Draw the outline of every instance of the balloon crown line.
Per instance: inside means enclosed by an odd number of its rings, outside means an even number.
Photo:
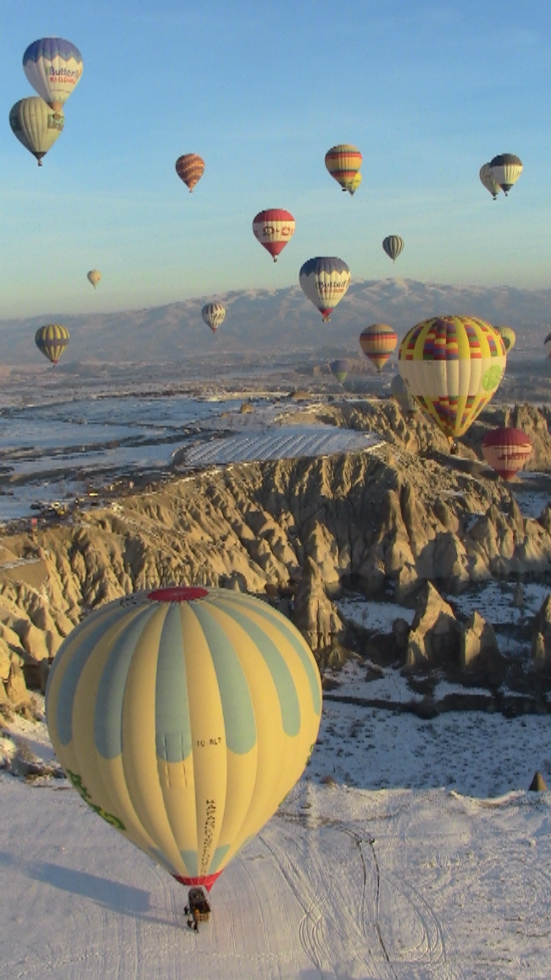
[[[147,594],[147,598],[153,601],[160,602],[184,602],[207,597],[210,591],[201,587],[179,586],[159,588]]]

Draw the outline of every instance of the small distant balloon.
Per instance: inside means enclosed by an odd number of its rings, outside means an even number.
[[[356,191],[359,187],[362,181],[362,176],[359,171],[350,181],[347,187],[348,192],[352,195],[354,195]]]
[[[329,364],[332,373],[341,384],[344,384],[351,367],[350,361],[346,359],[338,359],[333,361]]]
[[[19,101],[12,107],[9,117],[9,121],[12,131],[21,144],[37,159],[38,165],[42,167],[42,159],[60,136],[64,126],[64,112],[54,110],[41,98],[34,96]]]
[[[198,154],[190,153],[179,157],[175,165],[176,171],[181,180],[185,183],[191,193],[203,174],[205,169],[205,162]]]
[[[361,334],[359,340],[360,346],[363,352],[374,365],[379,374],[395,349],[397,344],[398,338],[396,333],[391,326],[384,324],[374,324],[364,329]]]
[[[75,45],[68,41],[57,37],[38,39],[27,48],[23,56],[23,66],[26,77],[39,96],[54,110],[60,111],[80,80],[83,70],[83,59]]]
[[[96,269],[92,269],[87,274],[87,278],[94,288],[95,290],[97,285],[101,279],[101,273]]]
[[[507,355],[514,348],[516,341],[516,335],[513,329],[507,326],[496,326],[495,328],[501,337],[503,341]]]
[[[499,427],[485,435],[482,441],[482,450],[484,457],[489,464],[504,480],[511,480],[520,471],[532,453],[532,444],[528,435],[521,430],[513,427]]]
[[[383,240],[382,245],[383,249],[388,256],[395,262],[396,259],[404,249],[404,241],[400,236],[392,235],[387,237]]]
[[[544,344],[544,348],[546,356],[551,358],[551,333],[550,333],[545,337]]]
[[[350,185],[356,176],[362,164],[362,155],[358,148],[350,144],[340,144],[332,147],[326,154],[325,159],[326,167],[331,176],[339,183],[343,191],[349,190]]]
[[[55,365],[68,346],[70,337],[69,331],[63,325],[57,324],[48,324],[38,329],[35,336],[35,341],[39,350]]]
[[[479,171],[479,176],[483,185],[492,195],[494,200],[496,200],[497,196],[501,189],[500,185],[496,181],[493,177],[489,163],[485,163]]]
[[[351,278],[350,270],[344,261],[336,257],[316,257],[307,261],[300,269],[299,278],[300,286],[307,297],[321,313],[324,321],[328,321],[333,310],[345,294],[350,284]]]
[[[268,209],[258,213],[254,218],[252,227],[254,235],[260,243],[266,249],[276,262],[279,255],[293,236],[295,229],[295,219],[291,213],[283,209]]]
[[[213,333],[215,333],[223,322],[226,315],[226,309],[220,302],[213,302],[205,305],[202,309],[202,317],[204,321],[210,328]]]
[[[506,153],[495,156],[491,161],[489,165],[491,174],[496,183],[500,186],[507,197],[508,192],[517,181],[522,173],[523,165],[519,157],[513,154]]]

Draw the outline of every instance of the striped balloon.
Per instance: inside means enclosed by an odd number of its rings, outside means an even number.
[[[350,270],[344,261],[336,257],[316,257],[309,260],[301,267],[299,275],[299,283],[305,294],[321,313],[324,321],[328,321],[333,310],[345,294],[350,284],[351,278]]]
[[[358,148],[350,144],[340,144],[333,147],[326,153],[325,160],[325,164],[327,169],[331,175],[341,186],[343,191],[347,191],[358,172],[362,163],[362,155]]]
[[[80,80],[83,70],[83,58],[74,44],[61,38],[51,37],[37,40],[26,49],[23,56],[23,69],[28,80],[40,97],[53,109],[60,111]]]
[[[276,262],[279,255],[294,234],[295,228],[295,220],[291,213],[283,209],[268,209],[258,213],[254,218],[252,228],[255,236]]]
[[[513,154],[506,153],[498,155],[491,160],[489,165],[491,175],[507,196],[509,191],[519,178],[523,169],[523,165],[519,157]]]
[[[55,365],[68,346],[70,337],[69,331],[63,326],[59,324],[49,324],[38,329],[35,336],[35,341],[39,350]]]
[[[397,344],[398,338],[393,328],[385,324],[375,324],[364,329],[361,334],[359,340],[360,346],[363,352],[375,366],[378,373],[380,373],[385,364],[395,349]]]
[[[404,248],[404,241],[400,236],[392,235],[385,238],[382,243],[383,250],[392,260],[394,262]]]
[[[202,317],[205,323],[209,326],[213,333],[215,333],[224,321],[226,314],[226,309],[220,302],[214,302],[205,305],[202,309]]]
[[[77,626],[60,647],[51,670],[46,695],[47,724],[57,756],[74,787],[92,809],[184,884],[210,887],[237,852],[261,829],[300,777],[317,737],[322,704],[320,676],[313,655],[297,629],[281,614],[259,599],[224,589],[176,587],[132,595],[101,607]]]
[[[505,480],[511,480],[530,457],[532,453],[532,444],[529,436],[519,429],[512,427],[499,427],[486,434],[482,441],[482,451],[485,459],[494,470]]]
[[[472,423],[489,402],[501,382],[506,364],[506,351],[501,337],[489,323],[470,317],[446,316],[433,318],[422,322],[411,329],[402,340],[399,350],[398,368],[409,393],[417,399],[420,405],[436,422],[445,435],[451,440],[464,434]]]
[[[199,155],[191,153],[179,157],[176,162],[175,166],[177,174],[189,189],[191,193],[203,174],[205,169],[205,165],[204,161]]]

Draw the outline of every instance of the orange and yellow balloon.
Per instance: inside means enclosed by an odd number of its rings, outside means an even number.
[[[362,163],[362,155],[358,148],[350,144],[340,144],[332,147],[326,154],[325,159],[326,167],[331,176],[339,183],[343,191],[348,191],[356,178]]]
[[[364,329],[361,334],[359,340],[360,346],[363,352],[374,365],[379,374],[395,349],[397,344],[398,338],[396,333],[393,328],[385,324],[374,324]]]
[[[501,382],[506,364],[506,353],[503,341],[494,327],[482,320],[461,316],[444,316],[429,319],[418,324],[407,333],[400,345],[398,367],[409,394],[413,395],[427,414],[431,416],[450,441],[464,434],[472,423],[489,402]]]
[[[91,809],[184,884],[210,888],[229,862],[269,819],[302,774],[317,737],[322,704],[320,676],[313,655],[299,632],[284,616],[260,600],[241,593],[215,588],[173,587],[132,595],[102,606],[79,624],[63,643],[54,660],[46,692],[47,723],[56,754],[71,783]]]

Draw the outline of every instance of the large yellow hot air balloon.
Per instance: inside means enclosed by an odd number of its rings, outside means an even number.
[[[87,272],[87,278],[94,288],[94,290],[101,279],[101,274],[99,270],[94,269]]]
[[[70,338],[69,331],[63,325],[57,324],[48,324],[38,329],[35,336],[35,341],[39,350],[55,365],[68,346]]]
[[[362,331],[359,340],[360,346],[363,352],[374,365],[379,374],[395,349],[397,344],[398,338],[393,328],[385,324],[373,324]]]
[[[300,270],[299,277],[299,283],[305,294],[322,314],[323,320],[328,321],[332,311],[342,298],[350,285],[351,277],[350,270],[344,261],[336,257],[315,257],[304,263]]]
[[[349,190],[350,186],[360,169],[362,161],[362,155],[358,148],[350,144],[340,144],[333,147],[326,153],[325,160],[325,164],[327,169],[331,175],[341,186],[343,191]]]
[[[451,440],[463,435],[488,403],[500,384],[506,365],[506,351],[501,337],[489,323],[471,317],[445,316],[423,321],[411,329],[400,344],[398,367],[409,393],[415,397],[421,406],[436,422],[445,435]]]
[[[42,98],[34,96],[19,101],[12,107],[9,117],[10,126],[14,134],[26,149],[36,157],[39,166],[42,166],[42,159],[60,136],[64,126],[64,116],[62,111],[53,111]]]
[[[186,185],[191,193],[203,174],[205,169],[205,162],[198,154],[190,153],[179,157],[176,162],[175,167],[177,173],[180,178]]]
[[[300,633],[284,616],[265,603],[248,595],[220,589],[174,587],[128,596],[99,608],[75,628],[59,649],[50,674],[46,696],[47,724],[58,759],[83,800],[97,813],[184,884],[210,887],[235,855],[268,820],[302,774],[317,737],[322,703],[320,678],[314,657]]]

